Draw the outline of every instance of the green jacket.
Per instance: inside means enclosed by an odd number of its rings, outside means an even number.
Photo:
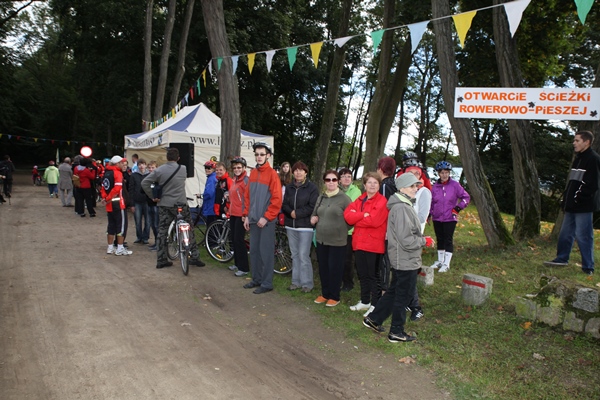
[[[350,198],[351,202],[352,202],[358,198],[362,193],[360,189],[355,185],[351,184],[345,189],[340,186],[340,190],[343,192]],[[348,231],[348,235],[352,235],[353,231],[354,231],[354,227],[353,227]]]
[[[47,167],[44,173],[43,180],[49,184],[58,184],[59,178],[59,170],[53,165]]]

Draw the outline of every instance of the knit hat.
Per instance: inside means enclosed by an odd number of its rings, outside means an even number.
[[[121,157],[117,155],[116,155],[112,157],[110,161],[111,164],[117,164],[122,161],[122,157]]]
[[[397,189],[399,189],[409,187],[416,183],[420,182],[419,181],[415,176],[414,174],[410,173],[404,173],[394,181]]]

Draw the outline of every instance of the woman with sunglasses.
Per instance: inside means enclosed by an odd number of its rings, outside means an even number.
[[[326,303],[326,307],[334,307],[340,303],[340,288],[344,270],[346,247],[346,237],[349,226],[346,222],[343,215],[345,209],[351,203],[351,199],[338,187],[339,175],[335,170],[327,170],[323,176],[325,184],[325,192],[318,198],[316,206],[311,217],[311,224],[316,227],[316,249],[319,266],[319,274],[323,293],[313,301],[318,304]]]
[[[310,218],[316,204],[318,196],[318,187],[307,178],[308,168],[303,162],[299,161],[292,166],[293,182],[286,187],[282,205],[282,211],[286,217],[284,223],[292,256],[292,282],[288,289],[293,290],[302,289],[306,294],[314,288],[313,269],[310,257],[311,246],[313,235],[313,228],[310,222]]]

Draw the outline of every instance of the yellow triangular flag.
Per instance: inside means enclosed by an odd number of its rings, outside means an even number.
[[[254,65],[255,61],[255,57],[256,53],[252,53],[248,54],[248,63],[249,73],[252,74],[252,72]]]
[[[34,142],[36,142],[37,144],[38,138],[34,138]]]
[[[204,82],[204,86],[206,87],[206,69],[204,69],[202,73],[202,77]]]
[[[318,62],[319,56],[323,43],[324,42],[317,42],[319,43],[314,43],[310,44],[310,45],[313,61],[316,69],[318,66]]]
[[[463,13],[452,16],[459,38],[462,47],[464,48],[464,43],[467,33],[470,28],[473,19],[477,12],[478,11],[472,11]]]
[[[71,141],[67,141],[67,144],[70,145],[71,143]]]

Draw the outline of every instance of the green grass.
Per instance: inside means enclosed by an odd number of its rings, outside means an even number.
[[[573,280],[589,286],[597,285],[599,276],[587,277],[580,271],[580,254],[574,250],[569,268],[545,268],[541,262],[555,257],[555,244],[546,239],[553,225],[543,224],[541,238],[523,242],[505,249],[489,249],[473,206],[462,212],[455,236],[455,250],[450,271],[445,274],[436,274],[434,286],[419,288],[425,316],[419,323],[407,322],[406,330],[417,334],[418,341],[407,344],[390,345],[383,334],[379,336],[364,328],[361,323],[362,314],[349,311],[348,306],[358,302],[358,284],[353,291],[342,295],[342,303],[333,309],[311,303],[319,293],[317,268],[315,263],[315,279],[317,287],[309,294],[286,291],[291,276],[276,276],[274,282],[276,290],[282,295],[289,296],[302,303],[310,304],[309,308],[320,314],[325,325],[380,351],[395,355],[398,359],[408,356],[415,358],[418,364],[432,371],[438,378],[438,384],[452,393],[453,397],[461,399],[600,399],[600,340],[585,336],[562,332],[532,321],[526,321],[517,317],[514,311],[515,297],[537,292],[541,275],[545,274]],[[462,305],[461,282],[463,273],[474,273],[494,279],[493,292],[488,302],[478,308]],[[423,265],[431,265],[437,257],[436,249],[427,249],[423,256]],[[510,228],[513,220],[506,215],[505,221]],[[433,235],[432,226],[427,226],[426,234]],[[525,322],[532,322],[529,328]]]

